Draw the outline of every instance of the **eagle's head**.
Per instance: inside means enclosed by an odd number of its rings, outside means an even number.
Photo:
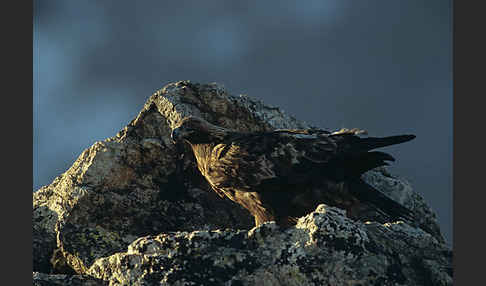
[[[228,134],[228,130],[210,123],[201,118],[193,116],[189,116],[184,118],[176,128],[174,128],[171,134],[171,137],[174,143],[179,143],[185,141],[191,144],[204,144],[221,141]]]

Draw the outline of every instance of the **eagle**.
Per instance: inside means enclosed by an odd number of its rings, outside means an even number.
[[[385,216],[387,220],[413,220],[413,215],[411,211],[362,180],[361,175],[376,167],[388,165],[387,161],[394,161],[393,156],[373,149],[401,143],[414,139],[416,135],[402,135],[379,138],[362,136],[366,131],[355,129],[344,129],[334,132],[317,129],[279,129],[271,131],[253,132],[241,132],[214,125],[199,117],[189,116],[181,120],[177,127],[172,130],[171,137],[175,144],[188,144],[194,155],[198,169],[214,191],[222,197],[226,197],[247,209],[254,217],[256,226],[269,221],[275,221],[279,226],[286,227],[296,224],[298,218],[310,213],[321,203],[346,210],[346,215],[355,220],[363,220],[363,213],[372,210]]]

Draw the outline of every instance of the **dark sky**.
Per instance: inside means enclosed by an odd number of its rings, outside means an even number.
[[[245,94],[281,108],[297,118],[326,129],[351,128],[356,127],[368,130],[371,137],[411,133],[418,135],[414,141],[382,149],[391,153],[397,160],[390,169],[394,173],[408,180],[436,212],[443,232],[448,241],[452,243],[452,0],[362,1],[333,0],[278,1],[156,1],[42,0],[34,2],[34,84],[33,191],[47,184],[70,167],[82,151],[98,141],[114,135],[138,114],[146,99],[156,90],[173,81],[188,80],[204,83],[220,82],[234,95]]]

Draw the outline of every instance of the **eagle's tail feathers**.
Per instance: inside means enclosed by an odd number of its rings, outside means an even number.
[[[359,178],[362,174],[368,171],[377,167],[389,165],[386,161],[395,161],[395,159],[390,155],[386,153],[377,151],[373,151],[371,152],[367,152],[355,154],[345,160],[345,166],[341,168],[346,170],[346,177],[351,179],[355,178]]]
[[[392,219],[403,219],[409,221],[413,221],[414,219],[413,212],[399,203],[395,201],[362,180],[358,179],[359,180],[353,180],[349,182],[349,191],[353,194],[362,202],[369,204],[388,215]]]
[[[393,136],[385,137],[381,138],[375,137],[360,138],[360,147],[364,149],[365,150],[371,150],[382,147],[398,144],[406,142],[411,140],[415,138],[417,136],[413,135],[399,135],[397,136]]]

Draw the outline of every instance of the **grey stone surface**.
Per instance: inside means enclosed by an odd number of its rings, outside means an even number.
[[[33,286],[107,286],[109,283],[100,279],[95,278],[87,275],[77,275],[57,274],[53,274],[49,275],[44,273],[33,272]]]
[[[242,230],[178,232],[142,237],[130,244],[127,251],[97,260],[89,270],[89,274],[104,280],[110,281],[110,285],[167,285],[452,285],[452,279],[449,273],[451,268],[451,253],[444,244],[439,242],[430,234],[401,222],[384,224],[372,223],[357,223],[347,218],[342,210],[320,204],[315,211],[300,219],[296,226],[283,232],[273,221],[247,231]]]

